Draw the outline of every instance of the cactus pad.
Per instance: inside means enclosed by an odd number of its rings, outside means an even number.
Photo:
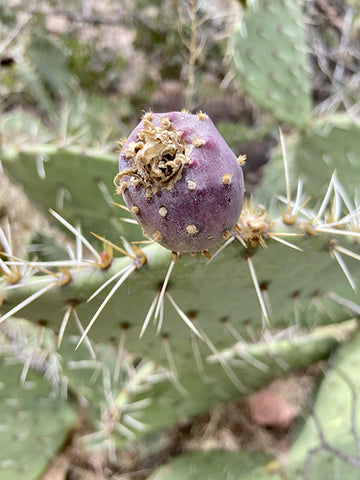
[[[118,219],[121,211],[110,202],[115,199],[114,192],[113,177],[116,171],[116,162],[114,157],[107,153],[82,150],[78,147],[57,148],[51,145],[37,145],[21,150],[6,150],[1,152],[1,158],[4,171],[9,177],[22,185],[25,192],[35,205],[40,206],[46,213],[50,207],[58,212],[75,225],[79,222],[86,237],[93,238],[89,231],[94,231],[98,234],[104,236],[116,242],[121,234],[133,239],[139,239],[141,234],[136,227],[127,223],[121,223]]]
[[[349,197],[353,197],[354,189],[359,196],[358,190],[360,173],[360,122],[355,120],[346,114],[337,114],[320,118],[313,122],[300,138],[295,150],[295,163],[297,171],[304,179],[307,191],[317,199],[326,188],[326,182],[335,169],[339,180]]]
[[[287,472],[290,479],[315,478],[320,480],[339,477],[348,478],[357,478],[359,474],[359,443],[360,419],[358,414],[360,403],[359,377],[360,367],[360,337],[358,333],[353,340],[339,348],[330,366],[326,371],[314,401],[313,410],[314,414],[308,417],[303,427],[297,433],[287,461]]]
[[[29,372],[24,386],[19,385],[22,366],[10,363],[10,359],[2,357],[0,361],[0,376],[1,380],[0,397],[1,408],[0,413],[0,426],[1,430],[0,441],[1,458],[0,463],[0,480],[37,480],[60,447],[64,444],[67,434],[76,421],[75,409],[71,402],[56,397],[50,390],[48,382],[37,373]]]
[[[266,467],[267,456],[246,451],[240,452],[214,451],[195,451],[179,456],[169,463],[161,467],[150,476],[148,480],[179,480],[196,478],[210,480],[228,479],[245,480],[270,480]]]
[[[299,128],[303,127],[309,119],[311,106],[309,77],[307,71],[307,48],[305,38],[305,28],[301,2],[280,0],[260,0],[249,5],[244,12],[244,17],[240,23],[234,39],[234,60],[240,83],[243,88],[259,106],[269,111],[280,121],[286,122]]]

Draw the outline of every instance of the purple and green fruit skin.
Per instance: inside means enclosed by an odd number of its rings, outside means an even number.
[[[142,227],[145,234],[166,248],[176,252],[194,252],[207,250],[229,237],[239,218],[243,204],[244,190],[243,173],[237,158],[226,143],[209,117],[203,114],[196,115],[180,112],[170,112],[168,113],[152,113],[151,122],[157,127],[161,126],[161,118],[168,118],[172,128],[181,133],[182,140],[188,147],[189,163],[184,166],[181,177],[170,191],[164,188],[148,198],[142,185],[129,185],[123,192],[123,198],[133,216]],[[131,142],[138,142],[138,134],[144,127],[144,121],[141,121],[128,138],[123,147],[119,161],[119,171],[121,172],[133,166],[133,159],[125,157],[124,152]],[[122,176],[120,183],[128,180],[129,176]]]

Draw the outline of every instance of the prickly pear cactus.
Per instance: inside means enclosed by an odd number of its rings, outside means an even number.
[[[102,85],[99,98],[81,87],[83,76],[73,72],[65,41],[57,41],[55,33],[33,34],[23,52],[28,65],[4,57],[4,67],[14,62],[22,83],[27,85],[25,106],[41,110],[46,126],[33,114],[17,114],[12,108],[14,95],[24,96],[11,80],[4,88],[10,95],[0,121],[2,141],[0,170],[22,185],[29,198],[71,236],[60,248],[41,233],[20,254],[12,248],[11,229],[4,220],[0,228],[0,480],[37,480],[79,417],[86,418],[87,433],[80,441],[83,445],[105,449],[115,465],[117,448],[139,441],[142,445],[162,429],[225,402],[248,395],[289,372],[322,360],[324,374],[310,407],[302,412],[286,453],[277,458],[251,452],[189,452],[155,471],[150,479],[203,478],[212,479],[313,480],[359,477],[359,328],[360,232],[358,185],[359,123],[353,111],[315,117],[311,100],[318,101],[316,81],[310,86],[307,39],[313,38],[312,5],[292,0],[237,1],[242,6],[232,43],[236,77],[251,106],[251,127],[227,122],[222,126],[238,149],[240,135],[253,140],[268,134],[277,136],[276,123],[285,123],[291,150],[287,156],[284,136],[280,133],[281,155],[269,164],[263,183],[252,199],[243,203],[242,155],[237,159],[207,116],[176,112],[146,115],[122,147],[118,169],[116,155],[73,146],[68,134],[89,145],[104,145],[110,131],[124,129],[120,122],[131,118],[132,93],[108,110]],[[213,17],[210,3],[193,0],[183,3],[189,23],[180,31],[189,59],[187,97],[194,93],[194,84],[201,84],[203,100],[212,90],[195,72],[207,47],[208,18]],[[348,1],[336,6],[344,16],[332,29],[341,37],[341,54],[350,45],[358,22]],[[336,84],[358,65],[355,57],[348,64],[346,55],[328,74],[338,103],[348,108],[347,94]],[[29,24],[11,32],[14,23],[4,30],[18,59],[18,40]],[[77,69],[86,70],[89,62],[85,58]],[[24,324],[13,317],[22,314],[27,320]],[[313,51],[314,59],[321,60],[321,53]],[[158,36],[162,26],[150,31]],[[331,53],[326,61],[337,63]],[[226,31],[214,24],[217,33]]]
[[[51,392],[51,388],[48,382],[41,374],[30,371],[23,386],[20,382],[21,375],[24,367],[9,356],[0,358],[0,401],[1,405],[0,414],[0,447],[1,451],[0,464],[0,480],[37,480],[44,471],[53,458],[55,454],[64,444],[69,431],[75,424],[77,420],[76,407],[74,403],[64,398],[60,398]]]
[[[195,451],[180,456],[174,460],[154,472],[149,478],[149,480],[181,480],[185,478],[203,478],[209,480],[217,480],[221,478],[226,478],[225,475],[229,478],[235,478],[238,480],[267,480],[270,478],[266,470],[266,456],[252,452],[230,452],[210,451],[206,452],[200,451]]]
[[[312,122],[296,143],[294,158],[295,167],[304,180],[308,193],[317,198],[326,188],[326,179],[336,170],[338,178],[351,204],[351,199],[354,194],[359,195],[358,189],[359,185],[358,179],[360,175],[360,122],[344,113],[318,118]]]
[[[211,123],[205,124],[206,116],[191,116],[179,113],[145,118],[123,147],[117,179],[130,211],[143,227],[156,242],[144,246],[122,239],[122,245],[97,235],[102,244],[101,250],[96,250],[73,224],[54,211],[54,217],[76,237],[76,252],[69,248],[69,259],[51,261],[19,259],[13,251],[9,230],[0,229],[0,239],[5,252],[0,261],[1,276],[0,291],[2,301],[0,322],[4,324],[19,312],[31,321],[52,329],[64,343],[63,358],[70,359],[69,352],[83,344],[88,345],[92,369],[96,354],[109,373],[92,391],[72,372],[64,365],[70,386],[91,404],[91,411],[101,411],[101,420],[95,421],[98,437],[113,451],[114,447],[151,431],[258,389],[276,377],[329,356],[345,333],[353,332],[354,324],[346,322],[329,330],[329,325],[350,318],[342,303],[327,293],[347,281],[347,299],[352,301],[358,273],[358,246],[352,243],[360,236],[353,221],[358,212],[353,211],[344,216],[337,203],[346,203],[333,176],[320,204],[311,210],[299,180],[296,196],[290,187],[289,172],[284,148],[285,180],[280,188],[287,195],[279,198],[283,206],[274,205],[268,210],[247,200],[241,211],[243,184],[238,160],[224,148],[232,170],[228,171],[210,155],[205,158],[202,151],[208,145],[216,151],[223,142]],[[186,202],[197,191],[187,188],[190,179],[199,187],[204,179],[195,166],[210,159],[212,167],[204,185],[204,191],[209,197],[215,176],[219,189],[215,195],[234,201],[238,219],[226,220],[227,235],[224,239],[224,226],[214,233],[214,245],[205,244],[200,227],[206,219],[205,213]],[[151,232],[161,228],[169,213],[184,222],[182,206],[185,202],[200,231],[186,233],[185,237],[199,234],[199,243],[183,243],[184,228],[180,228],[180,241],[165,248],[159,244],[163,240]],[[138,172],[154,173],[152,168],[145,168],[148,151],[161,179],[171,165],[175,176],[169,189],[153,191],[154,185]],[[121,373],[122,354],[126,350],[135,357],[145,357],[150,363],[137,365],[130,375]],[[20,157],[13,154],[3,156],[4,171],[21,165]],[[187,135],[191,151],[188,158],[176,150]],[[109,354],[108,360],[92,345],[93,341],[106,343]],[[172,240],[174,229],[171,225],[168,231],[162,230],[161,235]],[[189,163],[179,166],[181,176],[176,177],[178,156]],[[208,208],[208,201],[195,195],[194,202]],[[195,165],[194,180],[188,177],[192,161]],[[151,148],[162,152],[161,158],[151,156]],[[196,138],[192,128],[194,122],[201,126]],[[234,197],[226,190],[236,182]],[[75,342],[67,343],[68,335],[77,335]],[[179,129],[171,127],[170,115],[174,123],[180,122]],[[280,328],[285,339],[275,337]],[[164,217],[159,212],[163,205],[167,209]],[[208,135],[203,143],[203,127]],[[233,217],[231,209],[223,215]],[[166,204],[157,203],[160,197]]]
[[[307,61],[307,48],[305,36],[305,23],[302,10],[302,3],[294,0],[259,0],[248,5],[239,24],[234,40],[234,59],[239,81],[242,87],[259,106],[270,111],[276,119],[299,128],[306,126],[311,114],[310,84]]]
[[[50,219],[55,220],[47,211],[52,208],[62,215],[76,227],[79,225],[87,238],[92,239],[91,231],[115,241],[122,235],[128,236],[133,239],[141,237],[132,224],[125,222],[120,222],[118,217],[130,217],[124,212],[120,213],[120,209],[111,203],[119,200],[114,197],[115,188],[110,173],[115,177],[116,169],[116,161],[113,155],[105,152],[91,151],[77,147],[58,147],[48,144],[6,150],[1,152],[1,158],[7,175],[16,182],[20,182],[25,192],[35,204],[43,209]]]
[[[284,460],[283,468],[292,480],[303,478],[310,479],[314,478],[321,479],[342,477],[351,478],[357,478],[360,469],[359,450],[359,443],[360,420],[358,415],[360,403],[360,393],[358,380],[360,369],[360,357],[359,353],[360,337],[358,333],[352,341],[346,344],[339,349],[330,364],[331,368],[326,370],[310,412],[309,416],[303,426],[299,428],[287,459]]]

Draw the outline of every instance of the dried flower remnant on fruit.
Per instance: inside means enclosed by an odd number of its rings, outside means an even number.
[[[137,134],[138,141],[134,141],[127,145],[122,152],[126,159],[131,160],[131,167],[120,172],[116,180],[120,180],[124,176],[129,176],[131,184],[135,186],[140,185],[144,187],[146,196],[150,198],[162,189],[172,190],[176,182],[181,178],[184,165],[188,164],[190,159],[186,151],[186,146],[182,138],[181,133],[175,130],[172,126],[168,118],[161,118],[161,126],[155,126],[149,118],[145,116],[143,120],[144,127]],[[123,193],[122,182],[118,193]]]
[[[133,216],[141,226],[145,235],[172,251],[179,252],[198,252],[207,250],[224,240],[224,232],[232,232],[239,218],[242,209],[244,190],[242,170],[237,158],[223,139],[211,120],[206,114],[201,113],[194,115],[184,112],[154,113],[144,114],[142,120],[130,135],[124,145],[119,158],[119,173],[115,179],[118,193],[122,194],[125,202]],[[135,205],[139,208],[139,214],[131,208]]]

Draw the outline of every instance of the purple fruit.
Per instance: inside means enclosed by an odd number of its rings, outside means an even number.
[[[170,250],[177,252],[189,252],[204,251],[229,237],[241,213],[244,191],[243,174],[238,160],[207,115],[200,113],[196,115],[179,112],[173,112],[156,114],[149,112],[129,136],[121,151],[119,162],[119,173],[115,180],[127,206],[134,217],[143,228],[144,234]]]

